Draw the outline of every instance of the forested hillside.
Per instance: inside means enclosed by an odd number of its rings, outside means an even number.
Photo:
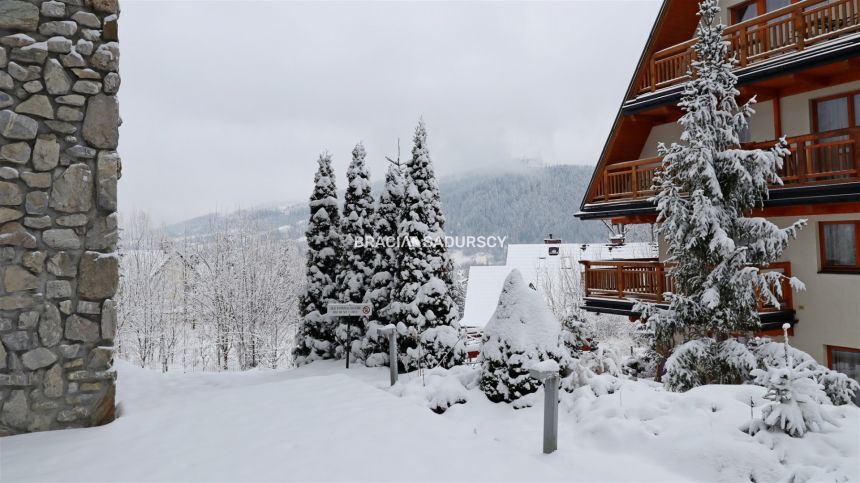
[[[598,242],[608,239],[607,229],[598,221],[581,221],[574,217],[593,170],[590,166],[561,165],[526,169],[498,173],[479,172],[440,179],[440,188],[447,222],[446,231],[448,235],[507,236],[507,243],[538,243],[550,233],[568,242]],[[262,230],[279,229],[290,238],[299,239],[304,235],[304,225],[307,219],[307,205],[301,204],[278,208],[257,208],[248,210],[251,217]],[[209,214],[166,227],[172,236],[208,236],[215,221],[236,216],[236,214]],[[380,192],[378,177],[374,184],[374,197]]]

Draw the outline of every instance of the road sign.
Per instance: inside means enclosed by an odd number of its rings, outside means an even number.
[[[346,317],[351,316],[370,316],[372,312],[372,305],[367,303],[332,303],[327,306],[327,315],[336,316],[342,316]]]

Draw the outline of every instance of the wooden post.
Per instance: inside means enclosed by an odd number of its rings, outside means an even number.
[[[772,99],[773,109],[773,123],[774,129],[775,139],[780,139],[782,135],[781,118],[781,97],[778,95]]]
[[[623,266],[618,265],[615,269],[616,269],[616,284],[619,298],[624,298],[624,285]]]
[[[852,130],[847,136],[852,140],[850,145],[851,153],[852,168],[854,169],[854,173],[853,178],[860,176],[860,162],[858,162],[857,151],[857,131]]]
[[[664,267],[663,263],[659,263],[656,269],[657,279],[657,302],[663,302],[664,298],[663,294],[665,290]]]
[[[638,181],[637,166],[638,165],[634,164],[631,169],[631,180],[632,194],[633,198],[638,197]]]
[[[805,46],[805,38],[806,34],[805,27],[805,18],[802,13],[802,10],[796,8],[792,13],[793,22],[792,23],[794,27],[796,50],[803,50]]]
[[[738,42],[740,53],[739,58],[739,62],[741,66],[747,66],[747,32],[746,27],[742,27],[738,32],[739,38]]]
[[[653,93],[656,89],[657,82],[656,73],[656,63],[653,53],[650,60],[650,71],[651,81],[650,89]]]

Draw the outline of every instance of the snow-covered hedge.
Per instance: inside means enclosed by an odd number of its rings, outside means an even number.
[[[482,371],[480,387],[490,400],[496,402],[512,402],[538,390],[541,383],[529,376],[529,369],[536,363],[550,359],[557,361],[566,360],[566,353],[560,341],[561,325],[544,301],[539,293],[527,285],[518,270],[513,270],[506,278],[496,311],[485,328],[480,359]]]

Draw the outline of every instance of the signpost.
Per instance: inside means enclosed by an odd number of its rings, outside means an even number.
[[[368,303],[330,303],[327,307],[327,315],[338,317],[347,317],[347,339],[344,350],[346,362],[346,368],[349,369],[352,337],[352,320],[363,316],[366,317],[372,315],[372,305]]]

